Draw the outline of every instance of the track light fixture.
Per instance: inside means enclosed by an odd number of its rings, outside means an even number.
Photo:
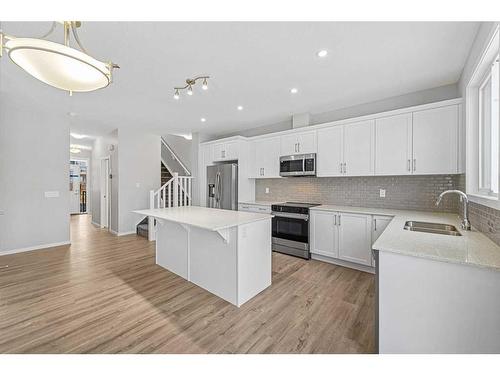
[[[180,91],[182,90],[186,90],[187,95],[192,96],[193,94],[193,87],[196,83],[199,80],[203,80],[202,87],[203,90],[208,90],[208,82],[209,76],[198,76],[198,77],[186,79],[186,85],[182,87],[174,87],[174,99],[178,100],[180,97]]]

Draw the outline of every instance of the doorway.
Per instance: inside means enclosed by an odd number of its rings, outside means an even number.
[[[88,193],[89,159],[70,158],[70,214],[85,214],[89,211],[88,202]]]
[[[109,202],[110,194],[110,184],[109,180],[110,172],[110,157],[105,157],[100,160],[100,214],[101,218],[100,222],[101,224],[101,228],[109,228],[110,213],[110,200]]]

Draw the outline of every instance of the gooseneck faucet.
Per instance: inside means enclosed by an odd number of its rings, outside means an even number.
[[[444,195],[452,193],[457,194],[460,196],[460,200],[463,204],[463,216],[461,225],[462,229],[467,230],[471,230],[471,227],[470,222],[468,216],[468,200],[467,195],[463,192],[459,190],[446,190],[441,193],[438,198],[436,202],[436,206],[440,206],[439,205]]]

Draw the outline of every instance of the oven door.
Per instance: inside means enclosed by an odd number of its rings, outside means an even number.
[[[286,246],[294,247],[305,250],[309,250],[309,228],[308,215],[277,212],[271,212],[274,216],[272,220],[272,231],[273,243],[279,243]]]

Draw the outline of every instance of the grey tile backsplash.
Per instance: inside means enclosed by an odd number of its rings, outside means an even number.
[[[458,212],[458,198],[454,196],[446,196],[439,207],[434,206],[438,195],[444,190],[460,188],[463,178],[459,175],[424,175],[420,176],[385,176],[320,178],[298,177],[275,179],[256,179],[256,200],[267,200],[311,202],[326,204],[388,208],[421,210],[426,211]],[[386,198],[380,198],[380,189],[386,189]],[[269,194],[265,194],[266,187],[270,189]]]
[[[453,195],[445,196],[440,206],[436,208],[435,203],[437,197],[442,191],[450,189],[457,189],[465,191],[465,175],[390,176],[316,178],[301,177],[295,178],[267,179],[256,179],[256,200],[290,201],[311,202],[315,203],[387,208],[462,213],[458,197]],[[500,211],[470,201],[469,208],[469,216],[472,226],[482,232],[500,246]],[[386,189],[386,198],[380,198],[380,189]],[[270,189],[269,194],[264,193],[266,188]]]

